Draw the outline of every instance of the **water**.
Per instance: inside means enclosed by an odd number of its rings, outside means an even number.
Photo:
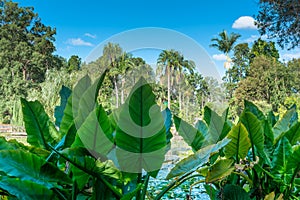
[[[179,160],[186,157],[192,153],[191,148],[187,145],[184,142],[181,137],[173,137],[171,143],[171,149],[166,156],[166,163],[164,163],[159,173],[158,174],[157,178],[150,178],[148,189],[148,192],[154,196],[155,196],[169,184],[173,180],[165,180],[166,176]],[[181,200],[186,199],[186,195],[190,195],[190,185],[204,178],[202,177],[200,178],[193,178],[189,180],[172,190],[166,193],[163,197],[164,200],[169,199]],[[197,184],[192,188],[191,195],[192,200],[210,200],[209,196],[207,195],[203,184]]]

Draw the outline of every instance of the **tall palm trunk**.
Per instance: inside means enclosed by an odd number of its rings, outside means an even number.
[[[124,102],[124,92],[125,82],[124,78],[122,78],[122,82],[121,91],[121,104],[125,103]]]
[[[171,101],[170,94],[171,82],[170,78],[171,74],[171,67],[169,66],[167,66],[167,70],[168,76],[167,75],[168,79],[168,107],[170,110],[171,105],[170,107]]]
[[[115,76],[114,81],[115,92],[116,98],[116,108],[118,108],[119,104],[119,100],[118,91],[117,80]]]
[[[182,94],[180,86],[179,87],[179,93],[178,91],[179,94],[179,98],[178,96],[179,100],[178,98],[179,104],[179,111],[183,110],[182,109]]]

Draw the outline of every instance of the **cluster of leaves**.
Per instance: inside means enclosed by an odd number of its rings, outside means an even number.
[[[299,68],[299,59],[293,59],[286,63],[279,61],[279,53],[275,46],[275,42],[268,42],[258,38],[251,47],[246,43],[237,44],[233,48],[232,66],[227,70],[224,78],[226,91],[225,93],[230,104],[230,115],[236,117],[240,114],[244,99],[258,103],[263,103],[270,106],[277,113],[284,103],[285,99],[299,92],[298,84]],[[220,47],[219,50],[223,51]]]
[[[63,65],[64,59],[58,56],[53,55],[55,48],[54,44],[56,31],[55,28],[50,27],[43,24],[39,16],[32,7],[20,7],[18,3],[13,2],[9,0],[2,0],[0,8],[0,82],[0,121],[6,123],[10,123],[12,118],[17,116],[12,116],[15,111],[12,110],[14,106],[20,97],[27,97],[29,89],[37,88],[39,83],[44,82],[46,71],[50,69],[60,69]]]
[[[299,17],[300,5],[298,0],[283,1],[281,0],[259,0],[260,7],[259,14],[256,16],[258,28],[262,35],[267,35],[270,39],[276,38],[279,45],[283,48],[285,47],[289,49],[299,47],[300,41],[300,36],[299,27],[300,29],[299,21]]]
[[[298,199],[300,192],[299,178],[300,142],[300,133],[298,117],[295,106],[291,107],[280,120],[276,117],[272,111],[265,116],[252,102],[245,101],[244,110],[240,116],[238,121],[235,125],[226,119],[228,111],[227,110],[220,116],[206,106],[204,120],[200,120],[195,127],[188,124],[179,118],[175,117],[174,121],[178,132],[193,149],[195,153],[179,162],[171,171],[167,178],[177,177],[176,180],[180,180],[175,184],[180,184],[185,181],[196,176],[204,177],[198,183],[205,183],[205,188],[211,199]]]
[[[121,107],[108,116],[103,108],[97,101],[98,93],[105,77],[106,72],[92,84],[89,76],[84,76],[78,83],[72,92],[64,87],[61,91],[61,105],[55,108],[56,125],[59,131],[46,113],[41,103],[37,101],[31,102],[21,99],[24,121],[27,134],[27,141],[31,146],[25,146],[15,141],[7,141],[1,137],[1,146],[0,155],[1,163],[1,194],[11,199],[54,199],[132,199],[135,195],[137,199],[144,199],[146,195],[147,184],[151,175],[155,177],[163,162],[166,149],[170,143],[171,114],[169,110],[162,112],[155,103],[155,97],[149,84],[147,84],[143,78],[138,81],[130,96]],[[132,130],[138,136],[134,137],[120,126],[128,123],[128,113],[134,122],[141,127],[147,126],[150,122],[158,131],[150,136],[143,137],[143,130],[139,128]],[[143,153],[153,152],[160,150],[151,161],[143,158]],[[118,169],[109,158],[109,154],[114,154],[113,158],[117,160]],[[124,151],[137,155],[130,158]],[[148,167],[150,162],[155,165],[155,170]],[[146,171],[146,174],[142,174],[142,170]],[[135,168],[132,162],[136,163]]]
[[[28,199],[77,199],[145,199],[160,199],[168,192],[191,178],[202,177],[200,181],[190,186],[191,188],[196,184],[205,182],[205,188],[212,199],[233,199],[237,197],[245,199],[271,197],[296,198],[299,194],[299,149],[300,125],[295,107],[292,107],[279,121],[271,111],[266,117],[253,103],[245,101],[245,109],[236,125],[227,119],[228,109],[219,115],[208,107],[204,108],[204,120],[199,120],[195,127],[176,116],[172,117],[177,131],[194,151],[192,155],[178,162],[168,175],[166,179],[174,179],[155,195],[147,192],[149,178],[156,176],[163,163],[165,154],[169,148],[171,136],[172,115],[169,109],[161,112],[155,101],[155,97],[150,86],[144,79],[140,79],[123,105],[108,115],[101,105],[97,103],[98,94],[105,77],[106,72],[92,84],[89,76],[84,76],[78,83],[72,92],[64,87],[61,92],[61,105],[55,108],[56,123],[52,123],[41,104],[37,101],[31,102],[21,99],[24,120],[29,146],[22,145],[16,141],[7,141],[3,138],[0,139],[1,194],[9,198]],[[148,136],[143,128],[148,126],[155,132]],[[156,152],[149,157],[147,153]]]

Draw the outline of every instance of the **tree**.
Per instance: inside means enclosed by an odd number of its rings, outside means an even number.
[[[54,43],[54,37],[56,30],[43,24],[37,13],[35,13],[33,7],[21,7],[16,3],[9,1],[2,1],[3,5],[0,9],[0,78],[1,82],[0,91],[1,97],[0,102],[4,108],[0,112],[2,113],[6,113],[6,116],[11,115],[11,110],[13,105],[13,101],[17,99],[21,96],[26,98],[28,89],[35,87],[37,87],[37,83],[43,82],[45,78],[45,74],[48,69],[55,68],[60,68],[61,60],[52,54],[55,50]]]
[[[280,104],[282,104],[285,98],[290,92],[289,77],[287,72],[287,68],[282,64],[277,61],[273,58],[267,57],[262,55],[254,58],[253,62],[250,65],[248,76],[246,78],[239,82],[238,87],[234,94],[234,98],[237,99],[239,105],[241,106],[244,99],[255,101],[263,101],[272,106],[276,112]]]
[[[80,56],[74,55],[73,55],[69,58],[68,63],[68,69],[69,73],[71,71],[76,71],[80,69],[81,63],[81,58],[78,57]]]
[[[300,94],[300,78],[299,80],[300,74],[300,58],[296,59],[294,59],[290,61],[287,63],[287,67],[289,78],[288,80],[291,87],[290,89],[292,93],[295,93]]]
[[[182,71],[183,68],[191,68],[188,66],[191,66],[189,62],[185,60],[184,59],[183,55],[181,55],[178,51],[172,50],[163,50],[160,54],[158,59],[157,62],[158,66],[159,64],[158,71],[159,75],[160,73],[161,75],[164,70],[164,73],[167,77],[167,85],[168,103],[168,107],[170,110],[171,106],[171,85],[173,81],[174,80],[171,80],[174,74],[173,72],[178,71]]]
[[[233,93],[236,88],[238,83],[243,79],[246,77],[249,66],[250,50],[247,43],[242,43],[235,46],[234,49],[233,66],[224,73],[226,73],[224,78],[222,79],[227,82],[225,84],[229,100],[231,98],[232,98]]]
[[[300,43],[300,14],[299,16],[300,10],[300,5],[299,0],[291,0],[287,1],[281,0],[260,0],[260,9],[259,13],[256,17],[257,21],[256,23],[261,34],[262,35],[267,35],[270,39],[276,38],[279,45],[283,48],[287,47],[289,49],[296,48],[294,47],[299,47]]]
[[[255,41],[251,49],[250,57],[250,61],[252,61],[254,57],[258,56],[263,55],[267,57],[274,58],[277,60],[279,59],[279,53],[275,46],[275,43],[270,41],[271,42],[267,42],[259,38],[259,39]]]
[[[230,67],[228,67],[231,61],[228,55],[231,50],[233,49],[234,45],[234,44],[241,35],[234,33],[230,33],[230,35],[229,36],[225,30],[223,30],[219,35],[220,38],[212,38],[211,41],[216,43],[211,44],[210,47],[212,47],[216,48],[220,51],[224,53],[226,53],[225,54],[227,58],[227,62],[224,63],[224,67],[228,69]]]
[[[120,73],[120,69],[118,65],[117,64],[118,58],[119,60],[123,53],[123,51],[119,44],[114,44],[109,42],[108,44],[104,46],[103,53],[103,55],[99,58],[103,67],[108,67],[110,71],[109,72],[108,76],[112,83],[113,83],[113,87],[115,91],[116,102],[115,104],[117,108],[119,105],[119,89],[118,82]]]

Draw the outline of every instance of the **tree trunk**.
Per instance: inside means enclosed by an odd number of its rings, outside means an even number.
[[[201,97],[202,95],[201,100],[201,109],[203,109],[204,105],[204,94],[202,93]]]
[[[116,92],[115,96],[116,94],[116,107],[117,109],[119,105],[119,101],[118,90],[117,81],[115,77],[114,80],[115,94]]]
[[[186,103],[185,108],[186,106],[185,111],[185,118],[187,119],[188,114],[189,110],[189,108],[188,107],[190,98],[187,96],[186,101]]]
[[[170,110],[171,105],[170,107],[171,102],[170,93],[171,81],[170,83],[171,79],[170,81],[171,71],[171,67],[169,66],[167,66],[167,71],[168,75],[167,73],[168,83],[168,92],[167,90],[168,96],[168,107]]]
[[[183,110],[182,109],[182,93],[180,89],[180,85],[179,88],[179,93],[178,91],[179,94],[179,98],[178,96],[179,100],[178,98],[179,102],[179,111]]]
[[[26,69],[24,67],[22,71],[23,73],[23,79],[25,82],[26,78]]]
[[[125,82],[124,78],[122,78],[122,82],[121,91],[121,104],[125,103],[124,102],[124,88]]]

